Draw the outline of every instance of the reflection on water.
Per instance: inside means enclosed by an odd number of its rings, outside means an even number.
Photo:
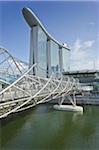
[[[74,150],[86,150],[90,149],[95,150],[99,148],[99,106],[85,106],[84,109],[84,113],[82,114],[70,112],[61,111],[57,111],[53,109],[53,105],[49,104],[43,104],[33,108],[31,111],[20,114],[17,115],[10,119],[5,121],[6,122],[1,123],[1,132],[0,136],[1,144],[1,150],[33,150],[40,149],[45,150],[50,149],[69,150],[67,149]]]
[[[82,116],[83,114],[83,112],[74,112],[72,117],[72,121],[75,122],[79,119],[78,118]]]

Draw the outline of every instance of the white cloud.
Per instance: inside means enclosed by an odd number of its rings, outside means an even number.
[[[95,25],[95,22],[89,22],[89,25],[93,25],[91,26]]]
[[[75,41],[74,46],[74,50],[77,51],[81,48],[81,42],[79,38]]]
[[[95,62],[95,65],[96,69],[99,69],[99,60],[98,58]]]
[[[92,45],[93,45],[95,41],[93,40],[89,41],[85,41],[83,44],[85,49],[88,48],[92,47]]]
[[[77,61],[73,63],[71,70],[87,70],[92,69],[90,70],[95,69],[94,66],[94,61],[92,60],[89,60],[85,61]],[[96,68],[96,65],[95,66]]]
[[[97,35],[97,41],[99,41],[99,32]]]
[[[90,54],[90,53],[92,49],[92,47],[95,42],[94,40],[90,40],[84,41],[83,42],[78,38],[75,42],[72,47],[71,54],[71,67],[70,65],[71,70],[77,70],[90,69],[94,69],[94,60],[91,59]]]

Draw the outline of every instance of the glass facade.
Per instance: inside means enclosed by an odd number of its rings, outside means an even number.
[[[55,40],[46,30],[42,24],[39,20],[35,15],[35,14],[30,11],[29,9],[25,8],[24,8],[22,12],[23,12],[24,17],[26,21],[30,27],[31,29],[30,46],[30,50],[29,67],[30,67],[34,64],[39,64],[39,65],[42,69],[43,70],[39,69],[38,71],[37,67],[38,68],[36,65],[35,69],[34,67],[32,73],[35,75],[42,75],[50,78],[51,72],[53,72],[57,75],[56,76],[61,74],[63,70],[64,71],[68,71],[69,69],[70,63],[69,65],[70,57],[70,50],[66,50],[68,49],[68,47],[66,43],[62,44]]]
[[[31,41],[30,58],[30,66],[35,63],[36,63],[41,67],[36,68],[33,70],[33,74],[34,74],[46,77],[50,77],[51,73],[52,71],[56,77],[60,77],[60,73],[62,73],[62,71],[67,71],[69,70],[70,62],[70,51],[69,51],[65,48],[64,48],[57,43],[56,43],[48,37],[44,31],[39,27],[41,26],[34,26],[31,33]]]
[[[53,72],[57,75],[58,75],[60,71],[59,62],[59,48],[58,44],[54,43],[56,42],[51,41],[51,68],[52,72]]]
[[[38,72],[38,74],[43,75],[45,76],[46,74],[46,48],[47,36],[46,35],[40,27],[38,29],[38,62],[39,66],[43,69],[39,69]]]
[[[63,71],[66,71],[70,70],[70,51],[66,50],[68,49],[62,48],[63,58]]]

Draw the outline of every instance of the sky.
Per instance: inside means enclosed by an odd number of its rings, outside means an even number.
[[[28,62],[29,56],[30,34],[30,29],[28,25],[26,23],[23,17],[22,12],[22,8],[24,7],[28,7],[32,9],[38,17],[45,27],[50,34],[57,40],[62,43],[68,43],[71,48],[70,62],[70,70],[96,69],[99,69],[99,2],[91,1],[69,1],[53,1],[55,2],[49,1],[41,1],[43,2],[37,1],[22,1],[20,2],[16,1],[14,2],[0,1],[0,45],[6,48],[16,57],[24,61]]]

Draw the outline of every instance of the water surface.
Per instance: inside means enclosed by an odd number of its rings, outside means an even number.
[[[49,104],[44,104],[33,107],[31,111],[20,114],[16,116],[12,117],[1,124],[1,132],[0,136],[1,144],[1,150],[52,150],[50,149],[55,150],[57,149],[62,150],[98,150],[99,148],[99,106],[85,106],[84,109],[84,114],[82,115],[76,113],[70,112],[61,111],[57,111],[53,109],[53,105]]]

